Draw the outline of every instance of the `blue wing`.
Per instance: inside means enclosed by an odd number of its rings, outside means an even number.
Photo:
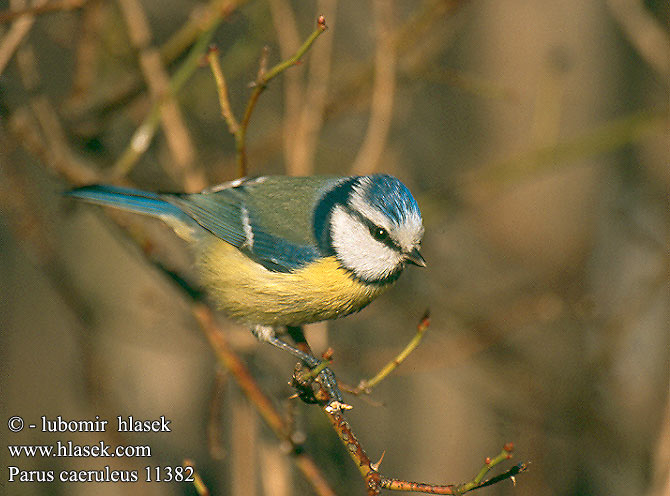
[[[192,226],[196,224],[213,235],[229,243],[269,270],[287,272],[301,267],[321,256],[313,231],[313,199],[338,180],[326,177],[319,181],[277,176],[273,178],[261,178],[254,180],[232,182],[213,190],[195,194],[157,194],[126,188],[100,185],[88,186],[67,192],[69,196],[99,204],[163,218],[170,217]]]
[[[313,198],[321,194],[321,189],[333,181],[326,178],[324,182],[281,176],[231,182],[211,191],[195,194],[170,195],[167,199],[212,234],[235,246],[251,258],[270,270],[285,272],[299,268],[321,256],[313,232]]]

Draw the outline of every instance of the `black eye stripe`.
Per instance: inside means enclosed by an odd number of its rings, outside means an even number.
[[[359,212],[347,206],[347,211],[356,218],[368,228],[373,238],[382,243],[388,247],[396,251],[401,253],[402,249],[390,236],[387,229],[377,225]],[[378,230],[383,230],[386,235],[379,238],[373,233]]]

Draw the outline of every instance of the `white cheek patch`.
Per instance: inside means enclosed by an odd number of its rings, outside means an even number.
[[[349,269],[362,280],[375,281],[391,276],[403,262],[402,255],[388,246],[375,240],[371,235],[367,226],[345,211],[344,207],[337,205],[332,213],[330,229],[333,248],[338,258],[345,268]]]

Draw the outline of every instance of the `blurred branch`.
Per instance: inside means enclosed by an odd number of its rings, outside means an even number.
[[[399,27],[392,34],[395,52],[399,61],[409,53],[416,50],[419,43],[428,31],[434,30],[436,24],[444,23],[466,0],[428,0],[422,5]],[[367,104],[368,98],[366,88],[374,77],[374,59],[363,64],[352,65],[350,70],[345,74],[337,74],[332,80],[340,80],[324,97],[324,101],[319,104],[319,119],[330,119],[344,112],[351,112],[361,101]],[[266,131],[263,141],[254,147],[255,155],[269,156],[282,145],[282,134],[286,131],[283,122],[282,125]],[[295,174],[307,173],[290,163],[286,165],[290,173]],[[305,113],[309,113],[311,109],[318,109],[313,104],[303,106]],[[308,155],[314,152],[306,147],[305,152],[308,158],[313,159]],[[311,57],[317,57],[316,51]],[[314,132],[319,132],[317,127]],[[295,164],[300,164],[299,159]],[[326,92],[324,87],[321,91]],[[320,81],[325,82],[325,78]]]
[[[297,69],[286,73],[282,81],[284,97],[282,130],[284,145],[284,159],[287,168],[291,166],[294,148],[300,145],[297,130],[297,125],[300,109],[304,102],[304,90],[302,80],[303,68],[295,68]],[[300,47],[300,36],[294,11],[288,0],[270,0],[268,4],[279,47],[281,59],[287,59]],[[327,38],[332,39],[332,35]]]
[[[258,476],[259,468],[257,463],[250,463],[250,460],[254,460],[260,449],[258,422],[258,417],[254,414],[253,405],[239,394],[230,398],[230,425],[234,426],[230,433],[229,480],[230,495],[241,495],[245,494],[254,495],[258,494]]]
[[[645,8],[645,3],[641,0],[608,0],[607,5],[613,17],[619,24],[624,33],[643,59],[658,73],[666,86],[670,83],[670,38],[667,32]]]
[[[288,156],[288,160],[286,165],[289,175],[308,175],[313,172],[315,152],[320,131],[322,127],[331,67],[331,58],[334,36],[328,36],[315,48],[311,54],[306,88],[304,92],[304,98],[301,111],[298,117],[293,150]],[[320,11],[335,12],[336,0],[319,0],[318,7]],[[334,29],[335,23],[331,20],[329,24],[329,29]]]
[[[461,178],[464,183],[475,182],[489,184],[497,188],[503,185],[508,185],[540,173],[566,166],[575,161],[615,150],[623,146],[636,142],[650,134],[663,132],[669,124],[667,112],[643,111],[608,122],[572,140],[532,150],[516,157],[482,167],[472,174],[466,174]]]
[[[193,304],[192,312],[220,361],[234,377],[245,395],[254,406],[265,422],[279,440],[288,443],[293,461],[306,479],[312,486],[316,493],[323,496],[335,494],[329,486],[312,459],[293,440],[290,427],[275,408],[270,400],[261,390],[244,364],[234,352],[225,338],[224,333],[216,324],[212,310],[202,304]]]
[[[433,28],[435,24],[443,22],[456,12],[467,0],[428,0],[413,13],[408,19],[391,34],[393,50],[399,60],[416,47],[417,43],[421,41],[426,32]],[[329,115],[339,112],[344,108],[350,108],[353,101],[362,100],[365,96],[364,88],[374,76],[374,60],[370,62],[347,75],[345,80],[330,97],[325,109],[325,114]]]
[[[20,143],[54,171],[66,177],[73,182],[84,182],[94,179],[95,175],[88,166],[78,159],[72,152],[67,141],[66,134],[58,115],[51,102],[46,95],[35,92],[41,84],[33,49],[30,44],[25,44],[19,52],[17,59],[17,64],[23,85],[27,92],[33,95],[29,101],[30,112],[27,108],[20,108],[13,113],[10,118],[10,129]]]
[[[198,495],[199,496],[209,496],[210,493],[207,487],[198,472],[196,471],[194,462],[189,459],[185,459],[182,463],[183,466],[193,469],[193,485]]]
[[[407,71],[413,77],[430,83],[447,85],[475,95],[481,98],[494,99],[500,99],[516,103],[520,102],[520,97],[516,90],[511,88],[489,80],[479,75],[465,72],[448,68],[439,68],[434,67],[434,63],[427,63],[423,65],[414,66]]]
[[[331,117],[345,110],[350,111],[355,102],[363,101],[367,98],[365,87],[374,77],[373,66],[374,60],[361,66],[353,66],[350,72],[341,77],[341,81],[330,94],[326,93],[328,74],[326,60],[329,58],[322,54],[321,50],[327,51],[320,45],[329,45],[332,39],[318,45],[311,57],[318,60],[313,66],[310,62],[310,73],[301,120],[305,121],[306,136],[313,135],[315,140],[319,127],[310,123],[326,116]],[[434,28],[436,23],[442,22],[463,4],[465,0],[428,0],[406,21],[392,35],[398,59],[416,49],[426,32]],[[141,82],[133,79],[121,88],[117,85],[100,98],[70,109],[69,119],[80,120],[89,115],[107,113],[136,95],[141,89]],[[200,33],[210,24],[210,20],[201,21],[199,16],[194,15],[190,21],[161,48],[162,60],[167,63],[180,53],[179,49],[188,44],[195,31]],[[286,129],[285,122],[273,129],[266,131],[264,139],[253,147],[255,156],[268,156],[281,147],[283,135]],[[315,142],[310,145],[307,138],[303,141],[305,150],[299,150],[303,145],[299,144],[293,159],[288,159],[287,166],[291,174],[309,173],[308,165],[313,158]],[[213,0],[207,7],[206,19],[211,18],[217,10],[214,5],[222,0]],[[243,0],[237,0],[235,7],[247,2]],[[327,5],[335,0],[323,0]],[[234,9],[230,7],[223,16]],[[306,158],[304,163],[301,157],[302,153]],[[313,94],[310,87],[314,88]]]
[[[215,460],[220,460],[224,458],[225,454],[225,448],[223,447],[221,439],[222,435],[222,410],[224,403],[224,394],[228,380],[228,372],[222,367],[217,367],[215,379],[209,407],[209,420],[207,426],[207,431],[208,445],[210,456]]]
[[[375,53],[375,75],[372,90],[372,102],[370,110],[370,119],[365,137],[351,168],[352,174],[361,175],[370,174],[376,170],[382,155],[393,117],[393,100],[395,96],[396,45],[391,34],[393,22],[393,0],[374,0],[372,3],[374,14],[377,49]]]
[[[131,42],[138,53],[140,67],[152,98],[160,112],[165,138],[173,160],[168,163],[174,163],[177,167],[177,171],[172,171],[178,178],[182,178],[188,192],[202,190],[206,185],[206,179],[201,171],[194,167],[195,153],[195,148],[175,98],[175,92],[169,76],[162,63],[159,50],[151,44],[152,38],[148,21],[139,0],[117,0],[124,16]],[[143,143],[149,144],[149,140],[142,140]]]
[[[211,0],[205,5],[196,5],[183,25],[159,48],[161,60],[164,65],[170,65],[195,43],[206,32],[215,24],[226,18],[234,11],[247,2],[247,0]],[[70,121],[84,121],[106,115],[139,95],[146,87],[146,81],[135,74],[130,74],[127,79],[104,88],[97,88],[97,92],[80,101],[73,99],[67,102],[63,109]]]
[[[8,63],[19,46],[24,37],[28,34],[35,20],[34,16],[26,14],[21,16],[13,22],[11,27],[0,43],[0,75],[3,73]],[[35,0],[32,8],[37,8],[42,6],[47,3],[47,0]]]
[[[160,121],[161,107],[164,98],[177,93],[199,66],[201,58],[213,35],[223,18],[219,16],[209,27],[206,31],[202,32],[198,40],[191,49],[188,55],[172,77],[166,94],[162,95],[159,100],[155,100],[149,113],[133,135],[128,146],[121,156],[114,165],[111,174],[113,179],[125,176],[148,148],[154,136]],[[196,189],[200,182],[204,182],[204,178],[200,178],[198,173],[192,176],[192,186]]]
[[[653,462],[652,483],[647,496],[655,496],[665,494],[670,490],[670,395],[667,394],[670,389],[670,383],[666,389],[666,401],[663,418],[653,455]]]
[[[104,16],[104,6],[102,2],[94,1],[85,5],[77,21],[78,25],[78,34],[74,57],[74,66],[70,99],[72,102],[88,94],[94,88],[97,65],[101,55],[100,51],[99,34]]]
[[[332,33],[313,48],[309,58],[307,81],[302,78],[302,71],[292,71],[286,74],[283,82],[284,90],[284,114],[282,126],[285,167],[288,175],[304,176],[312,173],[316,142],[322,125],[331,65],[331,54],[334,36],[332,32],[334,25],[333,19],[329,19],[328,28]],[[282,57],[287,58],[295,51],[299,43],[297,24],[293,10],[287,0],[273,0],[269,3]],[[318,12],[335,12],[336,0],[318,0],[316,7]]]
[[[393,0],[374,0],[373,4],[376,38],[375,73],[372,94],[371,112],[365,137],[351,168],[352,173],[358,175],[370,174],[375,171],[381,158],[392,121],[393,102],[395,97],[396,45],[391,34],[393,23]]]
[[[53,0],[48,3],[41,2],[31,6],[19,9],[0,11],[0,24],[11,22],[21,17],[27,16],[34,17],[42,14],[74,10],[80,8],[89,0]]]

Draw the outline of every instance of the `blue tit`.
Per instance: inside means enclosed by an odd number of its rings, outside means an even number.
[[[228,316],[255,329],[258,337],[275,345],[274,334],[258,329],[275,329],[281,326],[294,326],[342,317],[362,309],[393,285],[407,264],[426,266],[419,249],[424,230],[419,207],[407,187],[396,178],[385,174],[347,177],[318,176],[302,177],[272,176],[235,180],[195,194],[153,193],[119,187],[99,185],[87,186],[69,191],[68,196],[94,203],[158,217],[194,246],[196,264],[202,283],[214,300]]]

